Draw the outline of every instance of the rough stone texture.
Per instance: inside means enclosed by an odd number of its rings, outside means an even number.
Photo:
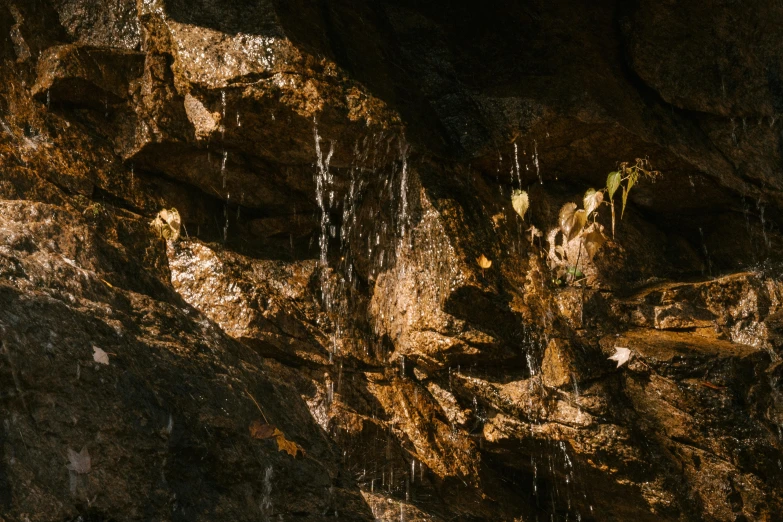
[[[372,520],[640,520],[781,521],[783,470],[783,343],[781,123],[781,5],[712,2],[683,6],[665,2],[502,1],[480,6],[443,2],[304,2],[297,0],[0,0],[0,498],[0,520]],[[661,176],[636,184],[616,233],[594,257],[574,243],[583,280],[553,268],[546,239],[563,205],[604,184],[608,171],[637,157],[648,157]],[[274,425],[305,451],[294,457],[279,450],[274,440],[253,439],[248,428],[255,420]],[[149,224],[160,209],[174,207],[183,219],[180,240],[166,244]],[[509,204],[512,189],[527,189],[532,204],[523,222]],[[91,470],[78,474],[67,455],[88,449]],[[631,360],[619,368],[609,358],[618,346],[631,349]],[[598,224],[611,229],[607,206],[598,209]],[[109,354],[109,366],[93,359],[96,347]]]

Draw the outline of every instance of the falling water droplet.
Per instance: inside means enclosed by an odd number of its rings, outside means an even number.
[[[539,179],[540,184],[544,184],[540,173],[540,166],[538,153],[537,148],[537,142],[538,141],[534,140],[534,149],[533,160],[536,170],[537,175]]]

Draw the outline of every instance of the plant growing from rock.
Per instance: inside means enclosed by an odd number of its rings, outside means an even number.
[[[628,195],[631,189],[638,181],[640,176],[651,179],[654,179],[661,173],[652,169],[649,161],[645,158],[637,158],[632,166],[629,162],[624,162],[620,163],[618,170],[609,173],[607,180],[605,189],[610,203],[612,220],[612,236],[614,239],[615,233],[615,211],[613,201],[613,197],[618,188],[622,188],[622,202],[621,219],[623,217]]]
[[[174,208],[170,209],[164,209],[159,212],[150,224],[154,230],[158,233],[159,237],[169,241],[176,241],[180,235],[181,220],[179,212]]]
[[[559,213],[558,227],[552,228],[547,235],[549,246],[547,258],[550,268],[556,271],[555,280],[565,281],[569,275],[572,281],[585,277],[579,266],[584,257],[592,258],[606,240],[602,226],[596,222],[597,210],[603,201],[603,191],[597,191],[591,188],[585,194],[583,200],[583,208],[579,209],[575,203],[569,202],[562,206]]]
[[[551,229],[547,235],[549,246],[547,258],[550,269],[557,271],[554,280],[563,282],[571,275],[571,282],[585,277],[579,265],[585,257],[592,259],[607,239],[603,226],[597,223],[598,210],[602,204],[607,203],[611,206],[612,224],[612,237],[615,237],[615,212],[613,198],[618,189],[622,189],[622,201],[621,218],[622,220],[630,191],[640,178],[655,179],[660,173],[652,169],[648,159],[637,158],[633,164],[626,162],[620,163],[618,170],[609,173],[605,188],[598,190],[591,188],[584,193],[582,209],[576,203],[570,202],[561,207],[558,218],[558,226]],[[512,206],[523,220],[529,207],[529,197],[525,191],[515,190],[512,194]],[[531,240],[541,233],[532,225],[528,230],[531,234]],[[608,195],[608,203],[604,198]]]

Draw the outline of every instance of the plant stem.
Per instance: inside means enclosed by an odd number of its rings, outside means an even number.
[[[579,270],[578,266],[581,256],[581,251],[583,247],[583,237],[580,237],[580,244],[579,246],[577,259],[574,268],[571,282],[574,283],[576,278],[576,274]]]
[[[612,234],[613,240],[615,237],[615,211],[613,203],[613,199],[611,199],[610,202],[611,209],[612,225]]]

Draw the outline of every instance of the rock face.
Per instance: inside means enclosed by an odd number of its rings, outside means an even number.
[[[643,520],[776,521],[783,510],[783,285],[780,281],[783,197],[781,6],[771,1],[752,9],[733,3],[600,2],[585,6],[569,0],[462,7],[450,3],[169,0],[0,0],[0,475],[0,520],[323,520]],[[615,194],[616,230],[612,235],[609,204],[588,218],[603,244],[546,242],[562,229],[561,207],[604,185],[608,171],[646,157],[661,174],[635,183],[626,207]],[[151,223],[161,209],[177,209],[182,230],[163,236]],[[527,190],[531,204],[523,220],[511,206],[512,190]],[[626,347],[631,357],[620,367],[608,357]]]

